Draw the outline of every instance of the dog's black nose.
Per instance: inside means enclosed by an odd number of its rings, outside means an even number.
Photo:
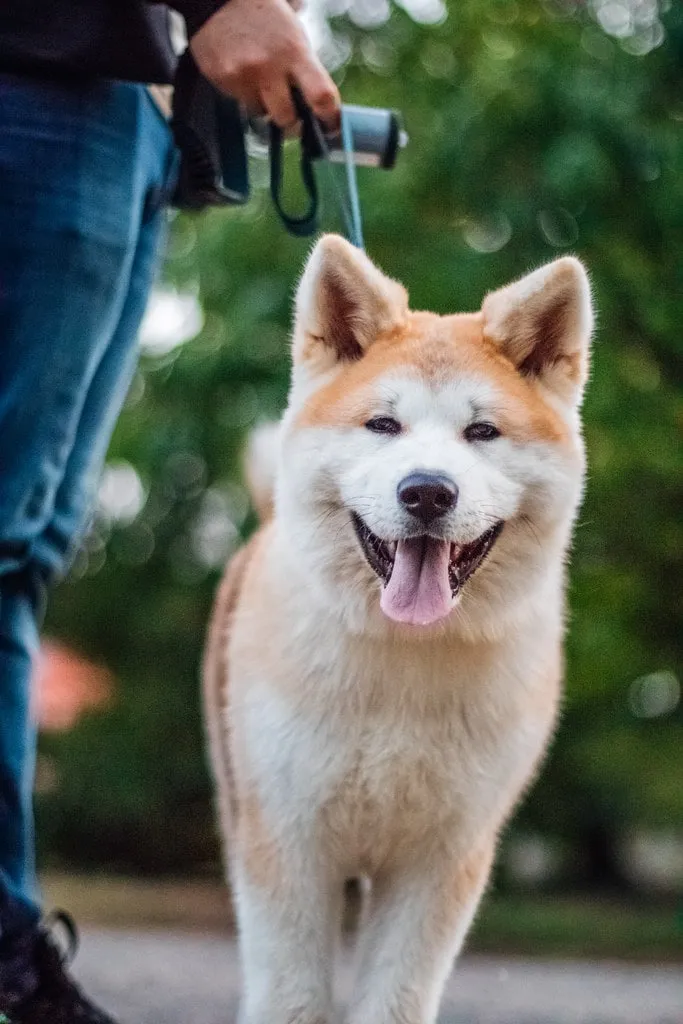
[[[426,472],[415,472],[404,478],[398,485],[397,494],[400,503],[414,516],[426,526],[455,507],[458,495],[458,489],[455,483],[447,476]]]

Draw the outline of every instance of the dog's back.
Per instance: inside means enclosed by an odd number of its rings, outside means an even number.
[[[229,752],[225,733],[228,726],[229,677],[228,664],[228,647],[233,614],[239,599],[243,579],[257,546],[260,530],[233,555],[225,570],[214,601],[206,639],[202,670],[203,697],[202,706],[211,768],[216,794],[216,803],[222,835],[229,841],[232,825],[236,818],[236,806]],[[269,423],[261,426],[251,433],[244,460],[243,468],[250,498],[263,530],[272,515],[279,429],[279,425]]]

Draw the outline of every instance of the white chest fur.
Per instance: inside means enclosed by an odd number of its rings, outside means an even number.
[[[242,784],[256,792],[270,828],[285,835],[290,829],[316,829],[341,871],[375,870],[389,860],[413,853],[431,836],[445,836],[465,849],[482,829],[489,829],[504,817],[544,747],[554,716],[558,679],[550,677],[547,647],[530,658],[525,639],[467,649],[451,641],[394,645],[350,639],[322,644],[319,636],[306,643],[299,632],[294,643],[287,643],[286,636],[270,637],[279,654],[254,664],[253,656],[242,662],[238,643],[231,670],[231,726],[243,755],[235,771]],[[524,675],[516,673],[515,665],[524,665]]]

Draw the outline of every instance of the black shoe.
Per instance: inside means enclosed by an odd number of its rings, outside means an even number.
[[[74,957],[78,943],[76,928],[71,918],[63,912],[56,912],[47,921],[28,932],[0,944],[0,1024],[4,1013],[10,1024],[117,1024],[110,1016],[91,1003],[83,994],[67,972],[67,966]],[[61,925],[66,933],[66,949],[62,950],[54,939],[54,925]]]

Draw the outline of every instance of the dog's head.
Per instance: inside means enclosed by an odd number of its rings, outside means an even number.
[[[583,462],[579,408],[587,373],[592,317],[588,281],[582,265],[573,258],[562,258],[487,296],[479,313],[444,316],[409,310],[405,289],[382,274],[367,257],[336,236],[326,236],[314,247],[297,295],[290,400],[284,421],[276,506],[279,523],[323,601],[338,606],[355,625],[391,620],[415,628],[453,620],[452,611],[460,604],[460,618],[486,617],[523,598],[564,555],[582,488]]]

